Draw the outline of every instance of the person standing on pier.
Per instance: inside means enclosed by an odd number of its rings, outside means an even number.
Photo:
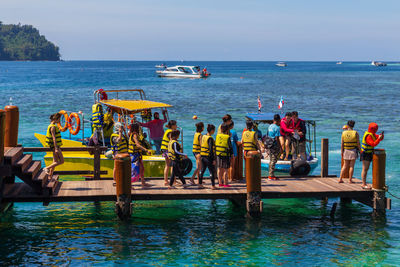
[[[161,146],[164,133],[163,125],[167,122],[166,115],[167,110],[163,110],[162,112],[163,116],[163,120],[162,121],[159,117],[159,113],[157,112],[154,113],[154,119],[146,123],[143,123],[139,122],[140,125],[149,129],[150,133],[150,138],[153,142],[156,149],[156,154],[159,155],[161,151]]]
[[[178,176],[182,183],[184,188],[188,187],[182,174],[182,171],[180,167],[180,162],[181,162],[183,158],[187,158],[187,155],[180,152],[181,151],[181,147],[177,140],[179,138],[180,132],[179,130],[173,130],[170,135],[171,139],[168,145],[168,157],[171,163],[172,171],[171,177],[170,178],[169,189],[174,189],[175,187],[173,186],[175,181],[175,177]]]
[[[212,136],[215,132],[215,126],[211,124],[208,124],[207,129],[207,135],[202,136],[201,145],[201,151],[200,153],[202,162],[202,166],[199,179],[199,186],[198,184],[199,189],[205,188],[202,184],[202,180],[206,169],[208,168],[210,175],[213,190],[217,189],[215,186],[215,162],[216,157],[215,150],[215,142]]]
[[[253,122],[249,120],[247,121],[246,122],[246,129],[243,133],[241,142],[243,145],[244,154],[246,155],[248,151],[257,151],[261,152],[261,149],[258,140],[257,132],[252,130],[254,126]]]
[[[379,135],[376,134],[376,133],[378,129],[378,125],[374,122],[373,122],[369,124],[369,126],[368,130],[364,133],[361,144],[361,152],[360,159],[362,162],[362,171],[361,175],[362,179],[362,188],[366,189],[370,189],[370,186],[367,185],[366,180],[367,173],[369,169],[372,159],[374,151],[374,149],[384,138],[384,132],[383,132]]]
[[[166,127],[168,128],[164,133],[161,145],[161,149],[162,155],[165,159],[164,178],[164,185],[167,186],[169,185],[168,178],[169,173],[171,170],[170,164],[171,164],[169,159],[168,156],[168,145],[170,141],[170,135],[172,131],[177,129],[177,122],[174,120],[170,120],[167,125]]]
[[[306,137],[307,129],[304,121],[298,117],[298,112],[293,110],[292,114],[291,125],[290,129],[293,129],[294,132],[292,142],[292,154],[293,160],[296,160],[298,155],[300,155],[301,160],[307,160],[306,153]],[[297,139],[295,138],[298,137]]]
[[[342,131],[341,144],[341,156],[343,159],[343,165],[341,170],[340,177],[338,182],[343,184],[343,179],[348,169],[348,173],[349,183],[353,183],[352,179],[354,171],[355,162],[358,156],[358,152],[361,148],[360,149],[359,133],[353,130],[355,123],[353,120],[349,120],[347,124],[346,130]]]
[[[281,121],[280,125],[281,141],[282,151],[285,151],[285,153],[282,153],[281,160],[288,160],[290,151],[291,137],[294,132],[291,128],[291,124],[292,114],[291,112],[287,112],[284,117]]]
[[[278,180],[280,179],[276,178],[274,173],[275,171],[275,166],[278,160],[279,155],[281,148],[279,139],[281,135],[280,132],[280,127],[279,127],[281,119],[279,114],[275,114],[273,120],[273,124],[270,125],[268,129],[266,140],[269,140],[269,142],[266,142],[266,148],[269,154],[270,161],[269,166],[269,173],[268,180]]]
[[[61,115],[60,113],[55,113],[50,116],[50,123],[47,129],[46,138],[46,143],[49,148],[53,151],[53,163],[43,169],[50,179],[52,178],[54,171],[55,167],[60,165],[64,163],[64,158],[62,152],[60,148],[62,145],[61,135],[60,130],[57,125],[60,121]]]
[[[111,134],[110,141],[111,146],[113,154],[114,159],[116,155],[120,153],[128,153],[128,145],[129,147],[128,139],[124,130],[123,126],[120,122],[116,122],[114,126],[114,132]],[[113,175],[114,185],[115,183],[115,165],[113,171]]]
[[[131,156],[132,166],[132,176],[133,178],[136,174],[141,180],[142,187],[147,187],[150,185],[145,182],[144,175],[144,168],[142,156],[142,153],[145,152],[147,153],[149,151],[144,147],[143,147],[139,140],[139,127],[140,127],[138,123],[131,124],[129,139],[129,147],[128,151]],[[139,172],[135,174],[136,170],[136,166],[140,167],[139,168]]]
[[[216,150],[217,160],[218,174],[219,186],[230,187],[228,183],[228,171],[230,167],[230,160],[232,152],[232,145],[230,139],[229,128],[228,124],[224,123],[221,126],[221,133],[216,135]]]
[[[204,129],[204,123],[202,122],[198,122],[200,123],[196,123],[196,133],[194,134],[192,151],[194,156],[196,160],[196,169],[195,169],[191,178],[191,183],[194,184],[194,179],[197,174],[198,179],[198,183],[201,169],[201,154],[200,156],[201,148],[201,144],[202,132]]]
[[[232,118],[230,114],[226,114],[226,115],[222,117],[222,122],[223,120],[222,124],[219,125],[217,132],[217,134],[220,134],[221,132],[221,127],[223,123],[230,124],[232,122]]]
[[[233,181],[234,177],[235,179],[238,177],[235,177],[237,165],[238,149],[240,144],[239,139],[237,133],[234,129],[234,121],[231,121],[230,126],[229,124],[231,139],[232,146],[232,150],[231,165],[229,171],[229,181]]]

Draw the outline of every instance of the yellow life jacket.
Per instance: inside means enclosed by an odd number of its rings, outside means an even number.
[[[100,103],[95,103],[97,104],[92,105],[92,122],[93,128],[101,128],[103,125],[104,120],[103,109]]]
[[[254,131],[250,131],[248,130],[243,133],[242,142],[243,140],[243,150],[246,151],[256,151],[257,149],[257,147],[255,137],[256,132]]]
[[[200,142],[202,135],[201,133],[197,132],[194,135],[193,141],[193,145],[192,152],[195,153],[200,153],[201,149],[201,145]]]
[[[214,146],[213,148],[209,148],[208,140],[213,137],[209,135],[204,135],[201,140],[201,148],[200,155],[203,156],[210,156],[210,155],[214,150]]]
[[[170,139],[168,136],[172,131],[172,129],[167,129],[164,133],[160,149],[165,151],[168,150],[168,146]]]
[[[133,138],[133,135],[135,134],[132,134],[129,139],[129,145],[128,152],[131,154],[137,153],[141,153],[141,150],[137,146]]]
[[[56,142],[58,147],[62,146],[61,134],[59,129],[57,125],[53,123],[50,123],[47,129],[46,138],[46,143],[50,148],[54,148],[54,144],[53,137],[51,133],[51,128],[54,127],[55,129],[55,134]]]
[[[174,143],[179,143],[175,140],[171,140],[168,145],[168,158],[173,161],[178,160],[182,159],[181,158],[180,155],[176,154],[174,149],[173,148]]]
[[[367,144],[366,139],[369,134],[372,138],[374,142],[376,140],[375,135],[367,131],[366,131],[363,136],[361,146],[361,151],[367,153],[373,153],[374,149],[375,148]]]
[[[104,122],[103,133],[105,138],[111,137],[111,136],[113,133],[113,124],[114,124],[112,119],[112,115],[110,113],[106,113],[105,115],[104,113]]]
[[[229,148],[230,136],[226,134],[224,134],[220,133],[222,134],[217,134],[216,139],[216,155],[219,156],[229,156]]]
[[[113,133],[110,138],[110,143],[112,147],[113,152],[116,153],[127,153],[128,151],[128,144],[126,139],[124,135],[121,136],[123,137],[119,141],[118,143],[114,144],[113,139],[114,137],[119,138],[119,134]]]
[[[342,137],[344,149],[348,149],[348,150],[357,148],[358,141],[357,138],[357,132],[354,130],[347,130],[342,132]]]

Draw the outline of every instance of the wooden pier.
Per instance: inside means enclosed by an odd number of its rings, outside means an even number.
[[[276,181],[269,181],[261,177],[261,161],[259,153],[248,153],[245,158],[246,166],[246,174],[243,180],[233,183],[228,188],[222,187],[212,191],[209,180],[205,178],[206,188],[198,189],[196,185],[185,188],[168,189],[164,184],[163,179],[147,179],[151,186],[143,189],[139,183],[130,184],[130,159],[128,154],[118,154],[116,161],[116,185],[112,185],[114,181],[101,179],[100,162],[94,165],[93,180],[81,181],[58,181],[58,174],[48,178],[41,167],[41,161],[33,161],[30,152],[34,153],[44,149],[34,148],[24,148],[17,144],[18,128],[18,107],[8,107],[5,112],[0,109],[0,200],[2,207],[15,202],[41,202],[46,205],[52,202],[93,201],[116,201],[116,211],[119,217],[123,219],[129,217],[131,213],[131,200],[176,200],[199,199],[227,199],[242,205],[246,204],[248,215],[253,217],[261,215],[263,204],[261,199],[292,198],[315,198],[319,199],[334,198],[339,198],[345,202],[353,200],[358,201],[373,208],[379,214],[384,213],[386,208],[390,208],[390,200],[385,197],[386,188],[385,183],[385,162],[386,156],[383,150],[379,150],[374,154],[373,165],[373,190],[362,189],[360,180],[354,179],[355,183],[338,183],[338,178],[328,175],[328,159],[329,151],[327,138],[321,140],[321,176],[294,177],[283,177]],[[95,153],[97,159],[105,148],[97,147],[88,147],[84,148],[61,148],[65,151],[81,149]],[[17,175],[23,182],[19,183],[14,182]],[[78,169],[75,174],[84,174]]]

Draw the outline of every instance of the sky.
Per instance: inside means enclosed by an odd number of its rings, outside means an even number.
[[[144,1],[122,0],[0,0],[0,19],[4,24],[13,23],[29,24],[35,26],[49,40],[59,46],[62,58],[66,60],[151,60],[164,61],[169,60],[206,61],[210,60],[277,61],[318,61],[331,60],[366,61],[373,60],[400,61],[400,0],[392,0],[249,0],[245,1],[209,0],[194,1],[186,0],[148,0]]]

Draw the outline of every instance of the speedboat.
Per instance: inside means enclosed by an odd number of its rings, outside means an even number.
[[[285,62],[280,62],[276,63],[276,66],[281,67],[286,67],[287,65],[287,63]]]
[[[315,143],[316,135],[316,124],[314,120],[304,119],[307,129],[306,147],[307,165],[308,173],[304,173],[304,175],[310,174],[315,170],[318,165],[318,159],[316,156],[316,141]],[[247,120],[253,121],[253,122],[258,128],[260,124],[267,124],[268,126],[273,123],[274,113],[249,113],[245,116]],[[281,175],[288,175],[293,168],[294,161],[290,160],[278,160],[275,166],[276,174]],[[268,173],[270,161],[268,153],[264,151],[261,161],[261,171]]]
[[[95,99],[95,103],[100,103],[104,108],[108,108],[113,115],[113,120],[121,122],[125,128],[136,119],[136,121],[147,122],[151,116],[152,109],[166,109],[172,107],[168,104],[146,100],[145,92],[140,89],[128,89],[126,90],[98,90],[94,92]],[[77,112],[78,119],[75,121],[68,120],[68,124],[64,119],[59,126],[60,130],[65,130],[61,134],[63,145],[62,147],[86,147],[88,138],[93,133],[90,128],[85,129],[85,125],[90,126],[91,121],[86,119],[82,112]],[[77,152],[63,152],[64,158],[64,164],[56,167],[55,171],[93,171],[94,166],[94,156],[85,151]],[[148,155],[143,155],[144,173],[145,177],[163,177],[163,173],[165,164],[165,159],[160,155],[155,155],[155,151],[152,150]],[[100,155],[100,171],[107,173],[100,176],[103,178],[108,178],[113,176],[114,161],[111,156],[111,152]],[[44,157],[46,166],[50,165],[53,161],[53,157],[52,152],[47,152]],[[133,99],[119,99],[122,93],[126,94],[139,93],[140,97],[136,97]],[[46,144],[46,136],[35,132],[35,136],[44,147]],[[183,133],[181,128],[181,134],[179,142],[183,143]],[[104,136],[102,131],[103,139],[108,141],[110,137]],[[73,126],[74,134],[71,135],[71,127]],[[64,128],[62,124],[68,125]],[[108,142],[102,142],[107,145]],[[166,113],[167,119],[169,115]],[[70,131],[65,131],[69,128]],[[151,141],[145,140],[149,143]]]
[[[342,64],[342,61],[339,61],[335,64],[340,65]]]
[[[162,70],[157,70],[156,72],[159,77],[165,77],[184,78],[206,78],[210,76],[211,74],[204,67],[203,71],[199,66],[190,66],[176,65],[178,66],[168,67]]]
[[[156,68],[167,68],[167,65],[163,63],[159,65],[155,65]]]
[[[381,62],[373,61],[372,60],[371,65],[380,67],[382,66],[386,66],[388,65],[384,62]]]

